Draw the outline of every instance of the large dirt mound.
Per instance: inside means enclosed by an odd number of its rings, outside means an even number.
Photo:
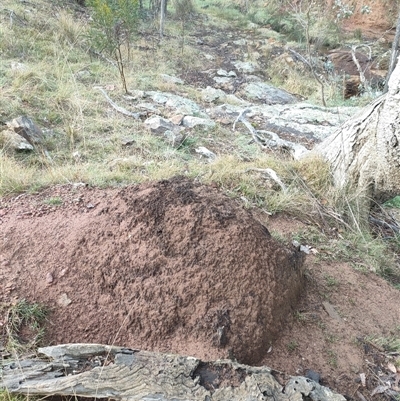
[[[215,189],[180,178],[153,184],[102,192],[80,187],[59,188],[59,197],[43,198],[33,207],[32,199],[23,198],[9,203],[2,211],[3,240],[0,247],[3,267],[0,278],[18,296],[45,303],[52,308],[48,338],[58,343],[88,341],[192,354],[199,357],[232,356],[245,363],[256,363],[261,359],[280,330],[287,315],[296,303],[302,287],[302,259],[296,251],[287,249],[273,239],[266,228],[235,202]],[[58,201],[64,201],[62,206],[44,206]],[[20,213],[24,201],[30,208]]]

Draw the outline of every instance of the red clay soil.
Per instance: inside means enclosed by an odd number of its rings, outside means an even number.
[[[270,217],[256,210],[249,212],[214,188],[202,186],[180,179],[149,185],[106,190],[77,185],[55,187],[34,195],[26,194],[0,201],[0,302],[9,303],[22,298],[46,304],[52,310],[46,327],[45,345],[69,342],[96,342],[191,355],[207,360],[233,356],[243,362],[269,365],[282,382],[290,375],[306,375],[310,369],[321,375],[321,382],[351,399],[360,401],[359,392],[368,400],[375,401],[379,395],[371,396],[373,389],[385,378],[388,362],[400,364],[400,355],[388,355],[374,346],[373,338],[400,337],[400,292],[375,274],[357,270],[349,264],[337,262],[322,250],[317,256],[308,255],[304,265],[297,252],[276,243],[265,228],[290,242],[299,230],[309,230],[308,226],[294,219],[282,216]],[[360,374],[366,374],[366,387],[360,383]],[[305,269],[304,280],[298,274]]]
[[[185,179],[178,178],[153,184],[104,191],[81,187],[62,187],[52,195],[45,193],[35,197],[21,197],[2,208],[1,285],[12,285],[12,296],[46,304],[52,311],[48,328],[48,341],[59,343],[90,341],[138,348],[191,354],[204,359],[234,357],[247,364],[258,363],[281,331],[287,316],[293,312],[302,289],[302,253],[286,248],[271,237],[267,229],[234,201],[215,189],[197,184]],[[59,196],[64,205],[56,207],[43,206],[43,201]],[[63,306],[62,296],[71,301],[69,305]],[[1,290],[3,301],[6,292]]]

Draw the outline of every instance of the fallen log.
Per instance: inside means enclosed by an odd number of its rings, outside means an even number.
[[[284,388],[276,381],[268,367],[253,367],[239,364],[230,360],[220,360],[212,362],[203,362],[195,358],[169,354],[163,354],[120,347],[94,344],[67,344],[38,349],[40,357],[21,359],[4,364],[1,370],[0,387],[12,393],[47,396],[52,395],[92,397],[131,401],[142,400],[176,401],[181,400],[221,401],[236,400],[301,401],[308,397],[315,401],[345,401],[344,397],[305,377],[292,377]]]

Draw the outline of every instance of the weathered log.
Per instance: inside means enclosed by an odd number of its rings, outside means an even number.
[[[335,393],[313,381],[302,377],[292,377],[284,388],[276,381],[268,367],[251,367],[228,360],[221,360],[213,362],[203,362],[196,358],[129,349],[121,347],[92,344],[67,344],[50,347],[39,348],[38,353],[44,355],[40,358],[22,359],[6,364],[2,369],[0,388],[4,388],[11,393],[46,395],[69,395],[132,401],[137,400],[158,400],[162,401],[195,400],[209,401],[242,400],[299,401],[309,396],[313,401],[345,401],[344,397]]]

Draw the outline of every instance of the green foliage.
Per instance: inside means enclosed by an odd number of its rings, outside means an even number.
[[[44,203],[53,206],[59,206],[63,204],[62,198],[58,197],[50,197],[44,201]]]
[[[384,203],[384,206],[389,207],[400,208],[400,196],[395,196],[395,197],[391,199]]]
[[[89,34],[89,38],[94,48],[101,52],[104,52],[116,60],[121,79],[125,92],[128,93],[124,70],[126,62],[129,58],[129,54],[132,40],[137,32],[139,20],[139,0],[88,0],[87,3],[92,10],[92,28]],[[124,55],[123,48],[126,45],[127,57]]]

